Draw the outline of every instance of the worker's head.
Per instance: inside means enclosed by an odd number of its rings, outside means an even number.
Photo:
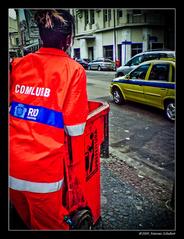
[[[44,47],[58,48],[63,50],[65,51],[71,46],[73,42],[74,30],[74,21],[73,16],[68,12],[70,11],[65,10],[57,9],[59,10],[53,9],[47,9],[45,10],[38,10],[35,15],[35,19],[39,29],[39,33]]]

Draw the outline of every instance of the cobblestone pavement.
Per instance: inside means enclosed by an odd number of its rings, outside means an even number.
[[[160,185],[152,179],[147,176],[142,175],[134,168],[129,166],[124,162],[110,155],[110,159],[102,159],[101,166],[101,193],[102,191],[101,200],[101,212],[102,220],[95,228],[95,230],[166,230],[174,230],[175,226],[175,217],[174,212],[171,208],[167,206],[172,196],[172,185],[168,186]]]

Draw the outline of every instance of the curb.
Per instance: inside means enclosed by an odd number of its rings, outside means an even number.
[[[174,181],[170,180],[154,170],[144,163],[134,159],[121,152],[116,149],[113,149],[110,145],[109,147],[109,152],[110,156],[108,159],[104,158],[101,158],[102,161],[112,162],[113,161],[117,160],[117,159],[124,162],[125,163],[129,166],[135,169],[139,175],[150,178],[155,182],[161,186],[163,186],[169,189],[173,183],[173,182]]]

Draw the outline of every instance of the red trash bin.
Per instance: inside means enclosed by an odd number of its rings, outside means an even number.
[[[65,162],[65,190],[63,196],[63,205],[68,209],[69,215],[65,218],[71,226],[71,228],[82,229],[89,229],[93,227],[101,217],[100,190],[100,154],[103,154],[104,157],[108,157],[109,129],[108,119],[109,113],[109,104],[104,102],[88,101],[89,108],[89,112],[84,133],[82,136],[71,137],[66,135],[65,140],[66,155]]]

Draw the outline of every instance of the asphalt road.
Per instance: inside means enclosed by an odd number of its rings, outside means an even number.
[[[115,72],[109,72],[87,71],[87,76],[88,96],[90,100],[94,100],[107,101],[110,105],[110,111],[109,116],[110,120],[109,124],[110,138],[110,148],[115,152],[121,155],[121,157],[127,156],[133,161],[134,160],[136,166],[137,161],[145,166],[153,170],[166,179],[172,181],[175,177],[175,124],[166,120],[163,116],[163,112],[157,109],[128,101],[125,105],[120,106],[113,103],[109,93],[109,86],[112,79],[114,78]]]

